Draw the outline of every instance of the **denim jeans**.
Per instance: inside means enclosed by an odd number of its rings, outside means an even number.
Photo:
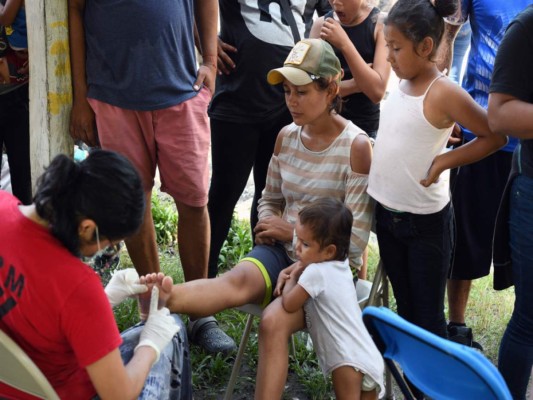
[[[184,324],[178,315],[172,314],[176,321],[180,327],[180,331],[175,335],[170,344],[165,347],[161,353],[159,360],[151,369],[139,398],[145,400],[192,399],[192,378],[186,329]],[[134,350],[139,341],[140,334],[142,330],[142,324],[138,324],[121,333],[123,340],[120,350],[124,364],[127,364],[133,356]]]
[[[453,53],[453,57],[449,75],[450,79],[451,79],[461,85],[466,65],[466,60],[465,58],[469,52],[470,48],[471,40],[471,29],[470,24],[471,23],[467,22],[461,26],[461,27],[454,42]]]
[[[526,391],[533,364],[533,178],[520,175],[514,179],[510,195],[510,215],[509,219],[511,255],[515,290],[515,300],[514,309],[500,345],[498,367],[504,378],[514,399],[525,399]]]
[[[376,211],[376,218],[377,236],[381,260],[392,286],[397,305],[398,314],[407,320],[441,337],[447,337],[444,309],[444,297],[448,270],[450,265],[453,242],[453,221],[451,204],[446,205],[440,212],[425,215],[391,211],[378,204]]]

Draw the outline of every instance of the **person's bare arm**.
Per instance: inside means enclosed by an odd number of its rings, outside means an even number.
[[[92,382],[99,396],[102,400],[111,399],[115,400],[128,399],[136,399],[144,386],[146,378],[156,357],[156,353],[151,347],[143,346],[138,349],[129,363],[125,367],[118,348],[114,350],[96,362],[86,367],[87,371]]]
[[[291,274],[292,271],[297,267],[298,263],[294,263],[288,267],[279,272],[277,283],[275,288],[273,292],[274,296],[278,297],[279,296],[283,293],[285,285],[290,278]]]
[[[437,50],[435,57],[438,69],[444,72],[449,73],[453,59],[453,48],[455,39],[462,25],[451,24],[446,22],[444,34],[440,44]]]
[[[359,90],[367,96],[373,103],[379,103],[382,99],[385,93],[390,72],[390,65],[387,61],[385,42],[383,30],[383,23],[379,21],[376,27],[376,45],[374,59],[372,63],[368,64],[362,57],[338,21],[336,21],[332,18],[327,18],[323,24],[320,33],[320,38],[326,40],[333,46],[342,52]],[[341,95],[349,94],[345,91]]]
[[[492,131],[501,135],[509,135],[521,139],[533,139],[533,104],[521,100],[508,94],[494,92],[489,94],[488,113],[488,119],[489,125]]]
[[[218,38],[217,34],[218,14],[218,4],[217,0],[196,0],[195,5],[195,19],[202,57],[202,63],[198,71],[198,76],[194,86],[197,91],[203,83],[214,95],[215,89],[216,74],[217,64],[217,48]]]
[[[88,374],[98,394],[101,399],[137,399],[146,381],[148,375],[153,365],[159,358],[160,353],[170,342],[175,334],[179,331],[179,327],[167,308],[159,308],[168,300],[172,286],[172,279],[161,274],[152,274],[150,282],[143,280],[142,284],[151,287],[148,318],[142,329],[137,346],[130,361],[124,366],[118,347],[97,361],[87,367]]]
[[[289,279],[286,281],[284,289],[282,295],[282,305],[285,310],[290,313],[295,312],[303,308],[305,301],[310,297],[303,287],[297,283],[300,276],[305,268],[298,262],[293,270],[291,271]]]
[[[320,38],[320,33],[325,20],[325,18],[323,17],[319,17],[314,21],[310,31],[309,37],[312,38]]]
[[[84,23],[83,18],[85,4],[85,0],[68,0],[68,12],[71,68],[73,97],[73,103],[70,118],[70,135],[75,139],[81,140],[90,146],[96,146],[98,143],[94,113],[87,100],[87,94],[88,90],[86,72],[86,53]]]
[[[11,25],[15,19],[18,12],[23,3],[23,0],[7,0],[5,5],[0,4],[0,25]]]
[[[467,92],[451,81],[436,82],[436,87],[429,94],[432,98],[432,104],[439,104],[440,110],[450,119],[446,122],[450,127],[455,121],[476,135],[475,139],[451,151],[441,154],[435,158],[426,178],[421,181],[422,186],[428,186],[436,181],[442,172],[446,170],[478,161],[496,151],[507,143],[507,137],[491,131],[488,124],[487,111],[477,104]],[[427,121],[432,121],[430,116]]]

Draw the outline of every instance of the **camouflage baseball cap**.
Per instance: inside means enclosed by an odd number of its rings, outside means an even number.
[[[308,84],[319,78],[331,78],[340,79],[341,75],[341,67],[340,62],[329,43],[320,39],[305,39],[298,42],[292,49],[284,63],[283,67],[271,70],[267,76],[267,80],[272,86],[281,83],[286,79],[293,84],[299,86]]]

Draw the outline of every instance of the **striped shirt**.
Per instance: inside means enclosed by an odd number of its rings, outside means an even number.
[[[341,200],[353,212],[353,223],[349,258],[352,268],[359,269],[362,264],[361,255],[367,245],[373,217],[373,202],[367,192],[368,175],[353,172],[351,166],[351,148],[353,140],[365,132],[350,122],[326,150],[312,151],[306,148],[301,140],[301,128],[292,122],[282,133],[282,145],[278,155],[273,155],[269,167],[266,185],[258,205],[259,219],[269,216],[277,216],[294,225],[297,220],[299,211],[319,198],[332,197]],[[289,256],[294,259],[293,243],[286,243],[285,247]]]

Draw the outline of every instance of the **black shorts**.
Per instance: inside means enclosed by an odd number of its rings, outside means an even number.
[[[492,261],[492,245],[496,216],[502,195],[510,172],[512,156],[511,152],[499,151],[475,163],[452,170],[451,183],[452,199],[456,221],[455,249],[448,278],[459,280],[470,280],[479,278],[489,274]]]
[[[273,291],[277,283],[277,279],[281,271],[291,265],[295,262],[288,255],[283,244],[277,242],[274,246],[264,245],[257,245],[240,261],[247,261],[251,262],[257,266],[261,272],[265,280],[266,289],[265,292],[265,296],[261,305],[264,309],[272,300]]]

